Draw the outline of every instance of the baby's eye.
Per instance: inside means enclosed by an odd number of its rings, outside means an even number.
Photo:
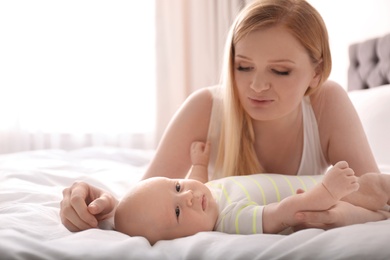
[[[179,192],[180,192],[181,187],[179,182],[177,182],[175,186],[176,191]]]
[[[180,208],[177,206],[175,209],[175,212],[177,219],[180,215]]]
[[[278,75],[285,76],[289,75],[290,72],[288,71],[281,71],[273,69],[272,71],[276,74]]]
[[[237,69],[239,71],[247,72],[253,69],[254,68],[249,66],[249,67],[238,66]]]

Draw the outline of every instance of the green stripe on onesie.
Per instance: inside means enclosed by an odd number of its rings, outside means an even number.
[[[275,174],[255,174],[243,176],[234,176],[211,181],[206,184],[211,190],[219,206],[219,216],[216,224],[214,230],[226,233],[235,234],[246,234],[263,233],[262,224],[262,216],[264,205],[271,203],[278,202],[287,197],[295,194],[297,189],[302,189],[306,191],[322,180],[323,175],[305,176],[295,176]]]

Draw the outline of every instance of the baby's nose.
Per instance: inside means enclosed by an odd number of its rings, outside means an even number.
[[[192,206],[193,202],[192,199],[193,201],[193,192],[192,190],[188,190],[183,194],[183,198],[187,206]]]

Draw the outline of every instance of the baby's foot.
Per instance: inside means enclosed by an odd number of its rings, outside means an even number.
[[[349,168],[348,163],[344,161],[340,161],[333,166],[325,175],[322,183],[335,200],[339,200],[349,194],[359,189],[359,184],[356,176],[355,175],[353,169]]]

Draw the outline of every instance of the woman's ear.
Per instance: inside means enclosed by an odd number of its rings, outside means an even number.
[[[323,69],[323,63],[322,58],[315,66],[313,77],[309,85],[309,89],[310,88],[314,89],[318,87],[320,82],[321,82]]]

